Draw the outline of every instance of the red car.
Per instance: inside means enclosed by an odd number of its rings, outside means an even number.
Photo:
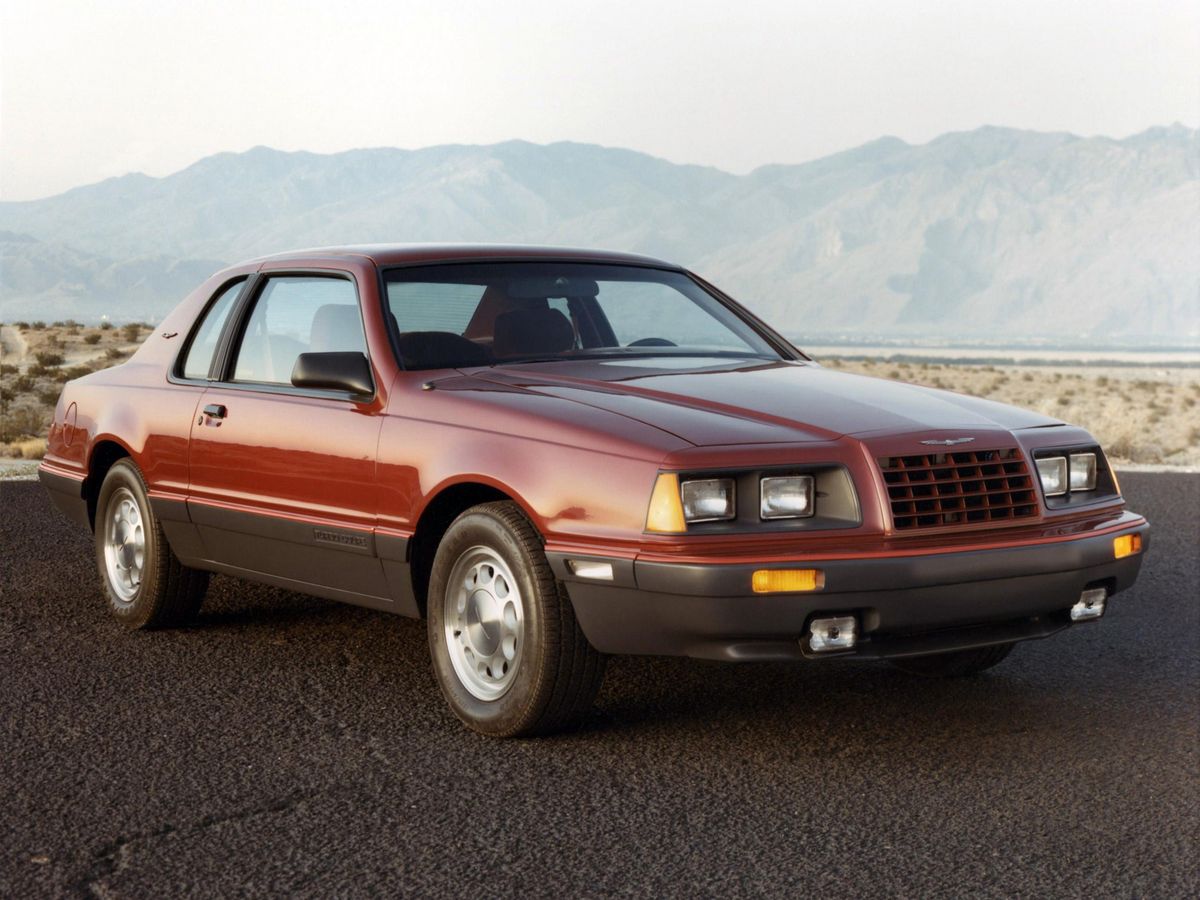
[[[450,707],[470,727],[492,735],[525,735],[563,727],[586,713],[600,685],[606,654],[674,654],[721,660],[774,660],[852,656],[887,659],[914,673],[957,676],[989,668],[1017,643],[1101,617],[1112,594],[1133,584],[1148,542],[1147,521],[1126,509],[1104,452],[1087,432],[1035,413],[944,391],[835,372],[821,367],[712,285],[678,266],[638,256],[601,252],[493,246],[369,246],[278,255],[225,269],[184,300],[127,363],[66,384],[39,476],[63,511],[95,532],[96,560],[112,614],[131,628],[176,625],[197,614],[212,571],[427,620],[433,667]]]

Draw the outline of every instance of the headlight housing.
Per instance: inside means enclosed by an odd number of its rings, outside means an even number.
[[[646,515],[645,533],[658,535],[760,533],[858,528],[863,521],[857,493],[846,465],[835,461],[742,468],[737,470],[658,471]]]
[[[815,479],[810,475],[788,475],[762,478],[760,484],[760,517],[764,520],[771,520],[810,517],[814,514]]]
[[[1106,476],[1102,479],[1099,465],[1100,455],[1096,448],[1076,451],[1067,451],[1039,457],[1035,460],[1044,496],[1048,498],[1066,498],[1062,502],[1068,502],[1073,495],[1095,492],[1102,486],[1105,492],[1117,493],[1115,484],[1106,465],[1104,471]]]
[[[1077,491],[1088,491],[1095,490],[1097,483],[1097,459],[1095,453],[1074,453],[1069,456],[1069,488],[1072,492]]]
[[[1068,464],[1066,456],[1052,456],[1037,459],[1036,464],[1039,474],[1043,492],[1046,497],[1062,496],[1068,492]]]
[[[733,479],[725,478],[682,481],[680,488],[685,522],[691,523],[719,521],[733,519],[735,515],[735,485]]]

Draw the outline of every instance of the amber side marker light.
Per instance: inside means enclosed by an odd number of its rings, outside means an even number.
[[[1137,534],[1126,534],[1114,538],[1113,543],[1114,559],[1120,559],[1141,552],[1142,548],[1142,542],[1141,535]]]
[[[657,477],[650,502],[646,523],[646,532],[673,534],[685,533],[687,529],[680,493],[678,476],[673,473],[660,473]]]
[[[771,569],[755,571],[752,576],[752,588],[755,593],[800,592],[812,591],[822,589],[826,583],[823,571],[814,569]]]

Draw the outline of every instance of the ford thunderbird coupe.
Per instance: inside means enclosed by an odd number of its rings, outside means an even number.
[[[1105,454],[1090,433],[1039,414],[942,390],[846,374],[822,367],[713,285],[679,266],[636,255],[552,248],[412,245],[327,249],[271,256],[219,271],[174,310],[127,362],[65,384],[39,477],[62,511],[94,533],[96,566],[111,615],[131,629],[177,625],[197,615],[213,572],[426,620],[433,672],[452,711],[470,727],[494,736],[532,735],[566,727],[587,714],[610,654],[669,654],[725,661],[880,658],[919,675],[968,675],[1000,663],[1016,644],[1100,619],[1113,595],[1133,584],[1148,546],[1148,522],[1127,509]]]

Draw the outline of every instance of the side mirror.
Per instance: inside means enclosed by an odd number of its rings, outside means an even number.
[[[375,392],[370,366],[366,356],[360,352],[316,352],[303,353],[298,356],[291,375],[291,384],[296,387],[345,391],[358,396],[370,396]]]

